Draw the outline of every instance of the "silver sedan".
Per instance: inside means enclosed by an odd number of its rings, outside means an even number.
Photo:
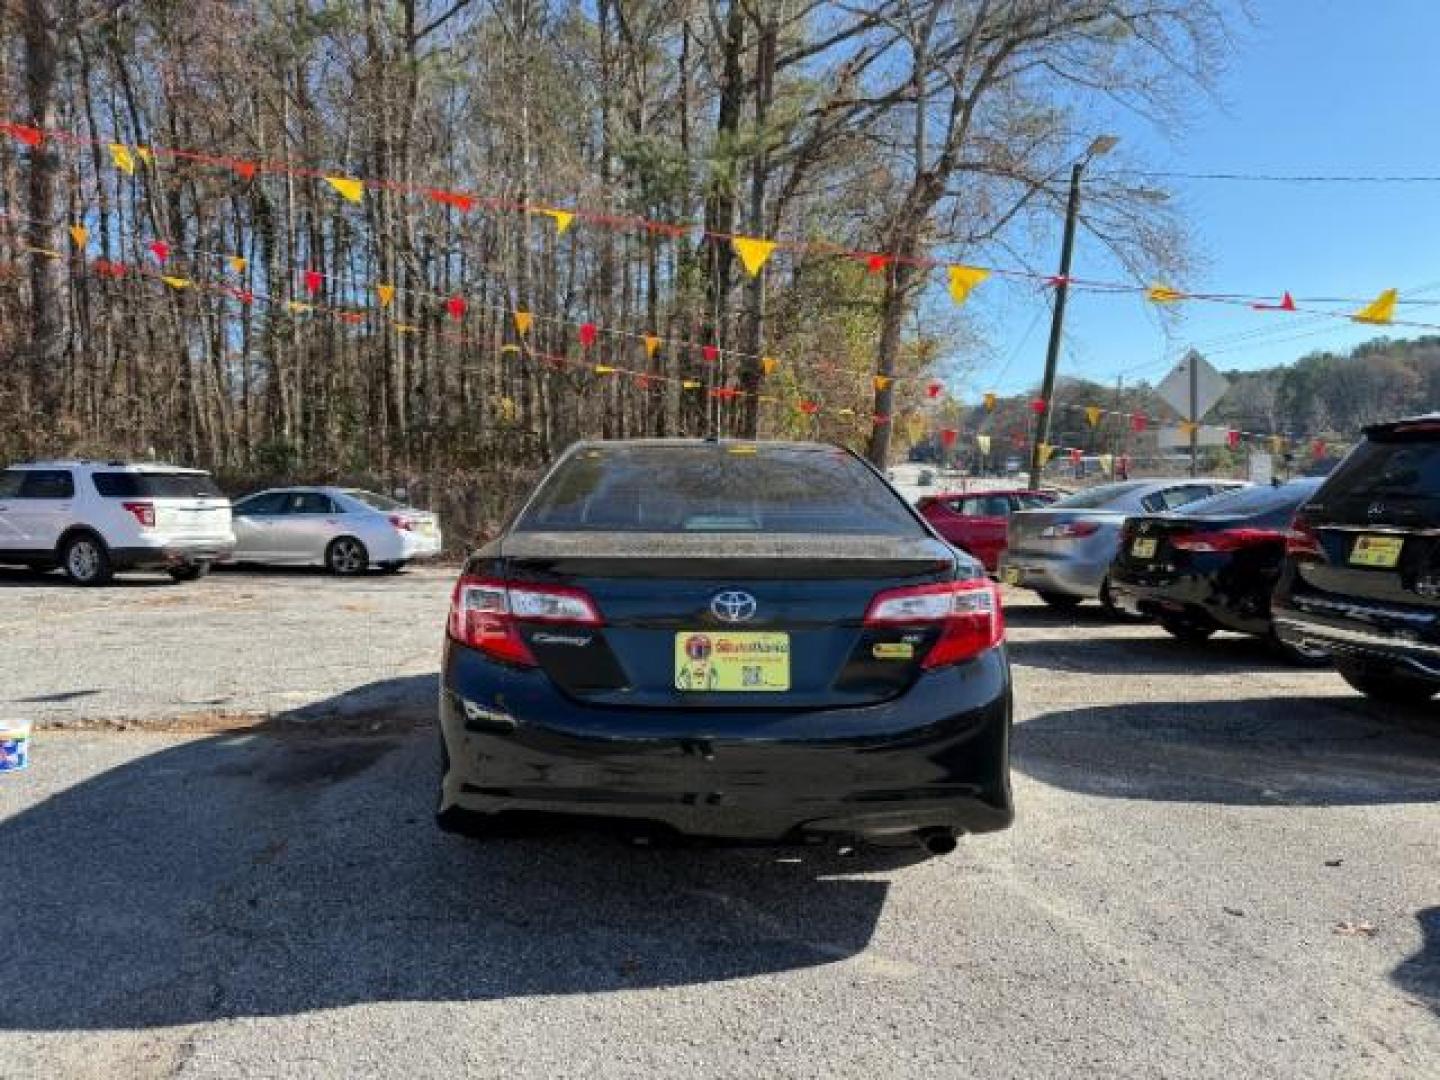
[[[413,559],[440,554],[441,534],[437,516],[372,492],[334,487],[294,487],[266,490],[234,502],[232,512],[236,545],[231,561],[281,565],[322,565],[338,575],[360,574],[371,566],[394,572]]]
[[[1009,518],[1007,548],[1000,561],[1000,577],[1008,584],[1032,589],[1050,606],[1069,609],[1087,598],[1098,598],[1106,608],[1116,612],[1108,587],[1108,572],[1119,546],[1122,528],[1128,515],[1168,511],[1243,484],[1237,481],[1204,479],[1156,479],[1110,483],[1083,490],[1040,509],[1017,512]]]

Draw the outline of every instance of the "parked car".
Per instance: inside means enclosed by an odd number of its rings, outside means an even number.
[[[177,582],[202,578],[214,560],[224,557],[234,546],[230,503],[206,472],[167,465],[77,460],[19,464],[0,472],[0,562],[28,565],[42,571],[60,567],[73,583],[90,586],[107,583],[118,569],[164,568]]]
[[[949,543],[979,560],[990,573],[996,572],[1000,555],[1005,549],[1009,518],[1014,511],[1042,508],[1055,501],[1058,496],[1052,492],[1023,490],[942,494],[923,497],[917,504],[917,509]]]
[[[1297,509],[1316,492],[1322,481],[1315,477],[1282,484],[1239,489],[1196,502],[1174,512],[1129,518],[1124,526],[1120,548],[1110,570],[1110,594],[1121,609],[1156,618],[1165,631],[1184,641],[1203,641],[1221,629],[1267,638],[1279,653],[1294,663],[1319,666],[1330,663],[1327,649],[1283,643],[1276,635],[1271,617],[1271,597],[1281,572],[1290,525]]]
[[[951,851],[957,834],[998,830],[1012,821],[1008,758],[1012,695],[998,591],[977,562],[942,543],[875,469],[849,451],[817,444],[642,440],[577,444],[543,478],[512,525],[468,559],[454,591],[442,672],[440,827],[467,833],[515,810],[618,818],[632,829],[775,842],[844,837]]]
[[[1364,439],[1295,515],[1285,565],[1273,602],[1276,627],[1281,639],[1298,647],[1330,649],[1340,674],[1359,692],[1385,702],[1416,703],[1430,700],[1440,689],[1440,413],[1367,428]]]
[[[1129,515],[1168,511],[1242,485],[1237,481],[1201,479],[1153,479],[1102,484],[1059,499],[1044,508],[1014,513],[1010,520],[1006,550],[1000,561],[1002,577],[1008,584],[1032,589],[1050,606],[1071,609],[1087,598],[1097,598],[1111,613],[1120,613],[1110,593],[1108,573],[1119,545],[1121,527]]]
[[[437,516],[405,505],[382,494],[338,487],[291,487],[262,491],[238,501],[234,506],[235,562],[281,565],[323,565],[336,575],[358,575],[372,566],[388,572],[400,571],[411,560],[438,555],[443,544]]]

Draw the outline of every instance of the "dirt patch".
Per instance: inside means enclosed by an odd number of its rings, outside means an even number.
[[[283,735],[321,735],[386,736],[402,734],[433,724],[433,715],[416,710],[376,708],[347,714],[308,713],[304,712],[273,714],[206,711],[143,719],[103,718],[88,717],[41,720],[35,723],[35,731],[83,732],[101,731],[204,735],[234,733],[261,733]]]

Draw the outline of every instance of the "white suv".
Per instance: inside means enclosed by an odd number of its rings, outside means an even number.
[[[177,582],[203,577],[215,559],[228,555],[235,545],[229,501],[206,472],[157,464],[128,464],[123,462],[61,461],[15,465],[0,472],[0,563],[26,564],[41,570],[60,566],[72,581],[85,586],[107,583],[116,569],[164,567]]]

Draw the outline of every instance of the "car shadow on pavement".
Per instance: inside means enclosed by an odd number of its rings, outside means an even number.
[[[75,585],[59,570],[41,572],[22,567],[0,567],[0,588],[73,590],[80,591],[82,587]],[[177,583],[162,571],[121,571],[101,589],[175,587]]]
[[[0,1028],[32,1030],[150,1028],[232,1017],[280,1015],[374,1001],[456,1001],[690,985],[834,963],[858,954],[869,943],[888,891],[885,879],[854,874],[871,866],[820,853],[746,849],[636,848],[602,836],[563,832],[530,839],[473,841],[439,833],[432,821],[438,739],[433,726],[367,737],[302,734],[283,724],[173,743],[51,794],[0,823],[0,886],[6,927],[0,965]],[[43,733],[36,737],[30,774],[4,782],[54,784],[45,774],[48,754],[72,753],[59,740],[153,739],[145,735],[64,735],[49,746]]]
[[[1221,633],[1202,643],[1182,642],[1157,629],[1150,635],[1105,634],[1096,628],[1086,627],[1070,639],[1008,640],[1007,653],[1013,662],[1040,669],[1091,674],[1170,674],[1190,676],[1211,672],[1237,673],[1253,669],[1302,670],[1279,656],[1265,640],[1253,636]]]
[[[1397,966],[1392,974],[1393,981],[1403,990],[1427,1005],[1440,1017],[1440,905],[1419,911],[1416,916],[1423,938],[1420,951]]]
[[[1042,714],[1015,726],[1012,763],[1022,773],[1059,788],[1098,796],[1145,800],[1276,806],[1373,805],[1440,801],[1440,727],[1427,715],[1379,708],[1358,697],[1232,699],[1212,701],[1157,700],[1141,703],[1071,709]]]

